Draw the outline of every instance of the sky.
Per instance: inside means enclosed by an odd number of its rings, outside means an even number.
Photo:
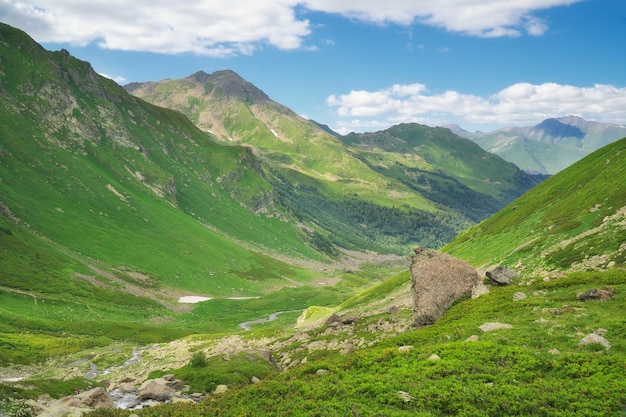
[[[378,131],[399,123],[415,122],[431,126],[457,124],[468,131],[489,131],[506,126],[530,126],[547,118],[576,115],[589,120],[626,125],[626,0],[183,0],[0,0],[0,21],[21,29],[49,50],[67,49],[74,57],[90,62],[97,72],[121,84],[185,77],[199,71],[233,70],[265,92],[273,100],[340,133]]]

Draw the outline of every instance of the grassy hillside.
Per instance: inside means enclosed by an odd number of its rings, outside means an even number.
[[[502,264],[512,266],[518,269],[537,272],[541,271],[581,269],[622,265],[626,260],[626,230],[624,226],[626,199],[623,180],[626,176],[626,138],[600,149],[558,174],[547,180],[490,218],[462,233],[442,250],[469,261],[477,266]]]
[[[493,154],[488,153],[469,140],[460,138],[445,128],[433,128],[416,124],[401,124],[380,132],[356,134],[352,133],[340,139],[373,169],[387,176],[398,180],[442,207],[461,213],[475,222],[482,220],[536,184],[535,180],[519,170],[517,167]]]

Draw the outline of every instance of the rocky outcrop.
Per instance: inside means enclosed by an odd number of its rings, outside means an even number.
[[[33,408],[33,412],[37,415],[41,417],[72,416],[79,416],[88,411],[103,408],[114,408],[114,402],[104,388],[97,387],[73,396],[66,397],[56,400],[50,400],[49,397],[45,399],[43,398],[38,402],[34,402],[30,404]]]
[[[614,289],[610,287],[605,287],[600,289],[596,288],[589,290],[583,293],[577,295],[577,299],[580,301],[607,301],[613,298],[615,293]]]
[[[414,305],[413,322],[414,326],[422,326],[431,324],[436,320],[457,300],[471,296],[472,288],[481,280],[473,266],[450,255],[420,247],[414,249],[415,255],[412,260],[411,269],[412,292]]]

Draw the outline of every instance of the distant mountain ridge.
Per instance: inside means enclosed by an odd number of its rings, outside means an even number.
[[[591,152],[626,136],[626,126],[615,124],[594,122],[585,120],[577,116],[546,119],[537,125],[524,127],[506,127],[490,132],[468,132],[456,125],[445,126],[458,135],[471,139],[477,143],[486,150],[497,154],[528,172],[537,172],[547,174],[554,174],[582,158]]]

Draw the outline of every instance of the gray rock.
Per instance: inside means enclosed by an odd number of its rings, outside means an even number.
[[[316,371],[316,375],[318,376],[322,376],[325,375],[329,373],[329,370],[327,369],[319,369]]]
[[[506,285],[510,284],[512,280],[518,277],[520,275],[515,271],[505,267],[498,266],[498,267],[486,272],[486,276],[493,285]]]
[[[455,301],[470,296],[472,289],[480,280],[476,270],[469,264],[450,255],[420,247],[414,249],[415,255],[412,260],[411,269],[412,293],[414,305],[413,320],[414,326],[422,326],[434,323]]]
[[[611,346],[608,340],[598,334],[594,333],[593,333],[586,336],[582,339],[580,340],[579,345],[599,344],[603,346],[608,350],[609,350]]]
[[[480,282],[479,283],[475,285],[472,289],[471,296],[472,299],[479,298],[480,296],[488,294],[490,291],[488,287],[484,284],[484,283]]]
[[[496,330],[505,329],[511,329],[513,326],[509,324],[503,323],[492,322],[488,322],[478,327],[484,332],[487,332]]]

